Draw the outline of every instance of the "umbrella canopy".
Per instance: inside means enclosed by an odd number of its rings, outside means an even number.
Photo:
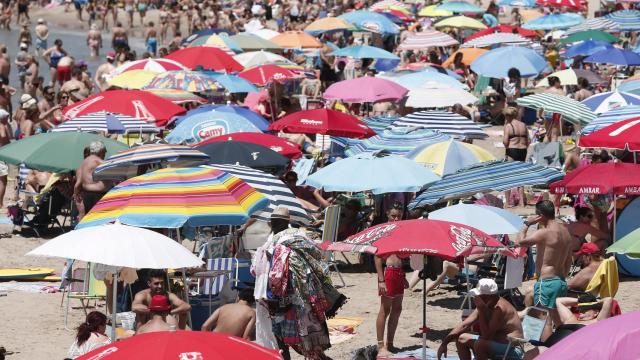
[[[253,188],[238,178],[217,169],[197,168],[166,168],[129,179],[117,185],[105,195],[78,224],[76,228],[82,228],[99,225],[117,220],[127,225],[152,228],[178,228],[185,226],[240,225],[247,221],[252,213],[268,206],[268,200]]]
[[[455,16],[444,19],[438,22],[433,25],[434,28],[441,28],[446,27],[468,29],[487,29],[487,26],[478,20],[461,15]]]
[[[454,13],[484,13],[485,10],[478,6],[474,4],[468,3],[464,1],[445,1],[440,4],[437,8],[437,10],[448,11]]]
[[[602,147],[612,149],[627,149],[631,151],[640,151],[640,121],[640,117],[636,117],[621,121],[620,121],[593,132],[586,136],[581,137],[578,144],[582,147]]]
[[[531,30],[551,30],[566,29],[571,27],[582,23],[584,19],[581,15],[574,13],[553,13],[546,15],[542,16],[528,22],[523,25],[523,28]]]
[[[282,47],[282,48],[293,49],[318,48],[322,47],[322,43],[317,39],[311,35],[301,31],[286,31],[270,39],[272,42]]]
[[[568,58],[578,56],[588,56],[597,53],[597,52],[612,49],[613,47],[609,42],[598,40],[587,40],[575,45],[574,45],[567,49],[563,56]]]
[[[463,48],[474,47],[490,47],[496,45],[506,44],[515,45],[524,45],[529,44],[532,42],[524,37],[518,34],[508,33],[503,33],[499,32],[478,37],[466,42],[460,46]]]
[[[581,2],[578,0],[537,0],[536,3],[541,6],[553,7],[558,8],[567,8],[573,10],[579,11],[583,9]]]
[[[602,41],[610,43],[614,43],[620,41],[620,39],[606,32],[598,30],[584,30],[586,31],[577,32],[570,35],[560,40],[560,44],[567,44],[584,41],[591,40]]]
[[[269,130],[274,131],[282,131],[288,133],[297,133],[320,134],[353,138],[367,138],[375,135],[375,132],[369,128],[356,117],[339,111],[328,109],[314,109],[301,111],[290,114],[269,125]]]
[[[261,51],[256,51],[248,52],[236,55],[234,59],[246,68],[250,68],[255,66],[266,65],[294,65],[296,64],[284,57],[267,51],[259,50]]]
[[[543,185],[560,179],[565,175],[559,170],[538,165],[516,161],[497,161],[493,162],[486,162],[471,166],[449,175],[445,175],[441,180],[433,184],[409,204],[409,208],[414,208],[433,204],[451,199],[455,199],[473,195],[479,192],[502,191],[520,186],[531,185]]]
[[[442,133],[458,139],[483,139],[489,137],[476,123],[469,119],[458,114],[446,111],[418,111],[400,118],[391,125],[394,127],[401,127],[406,126],[424,128],[438,131]]]
[[[182,116],[176,118],[174,122],[176,125],[194,116],[200,114],[199,117],[202,121],[206,119],[201,114],[207,114],[208,118],[215,117],[220,113],[229,113],[238,115],[249,121],[261,131],[267,131],[270,123],[263,117],[257,113],[254,112],[245,107],[233,105],[217,105],[207,105],[192,109]]]
[[[637,229],[626,235],[620,239],[616,240],[613,245],[609,246],[606,250],[607,253],[612,253],[623,254],[629,257],[636,258],[640,258],[640,229]]]
[[[544,78],[536,83],[536,87],[548,87],[549,85],[548,78],[554,76],[558,78],[563,86],[570,85],[578,85],[578,78],[584,78],[591,84],[601,84],[606,82],[598,74],[590,70],[580,69],[575,69],[571,68],[568,69],[557,71]]]
[[[163,73],[157,74],[147,86],[148,88],[157,89],[175,89],[193,92],[206,92],[220,90],[222,87],[215,79],[201,72],[193,71],[170,71]]]
[[[264,146],[248,142],[233,140],[201,143],[194,146],[195,149],[208,155],[211,163],[218,164],[234,164],[241,165],[271,173],[280,175],[284,173],[288,167],[290,159]]]
[[[207,35],[199,36],[189,41],[188,44],[189,47],[204,46],[208,46],[215,47],[219,48],[229,54],[229,51],[231,51],[230,55],[232,56],[236,53],[239,53],[243,51],[241,47],[232,39],[226,34],[211,34]]]
[[[347,23],[344,19],[340,18],[332,17],[324,17],[326,18],[321,18],[314,21],[304,28],[304,32],[313,35],[318,35],[326,32],[344,30],[353,30],[354,28],[351,24]]]
[[[280,34],[280,33],[271,29],[265,28],[261,28],[263,29],[252,30],[233,36],[237,36],[250,35],[255,36],[265,40],[269,40],[276,36]],[[234,40],[239,41],[238,37]],[[276,46],[278,46],[273,43],[270,43]],[[255,49],[253,50],[257,50],[259,49]],[[265,50],[267,50],[266,47]]]
[[[375,194],[381,194],[391,192],[417,192],[426,185],[436,181],[440,178],[430,170],[408,159],[383,152],[375,152],[373,153],[363,153],[336,162],[324,167],[307,177],[305,184],[327,191],[343,191],[354,192],[371,191]]]
[[[158,73],[153,71],[145,70],[129,70],[116,75],[106,81],[112,87],[118,87],[124,89],[141,89],[148,85]]]
[[[185,103],[197,103],[202,104],[207,103],[207,100],[192,93],[186,91],[173,89],[144,89],[144,90],[169,101],[177,105]]]
[[[366,58],[377,59],[396,60],[400,61],[399,57],[387,51],[380,48],[366,45],[357,45],[344,48],[333,51],[332,55],[339,57],[348,57],[360,59]]]
[[[408,35],[401,43],[398,48],[401,50],[418,50],[430,47],[446,46],[457,45],[459,42],[449,35],[439,31],[431,29],[426,29],[426,30]]]
[[[75,230],[63,234],[30,251],[26,256],[38,256],[57,257],[65,259],[72,259],[118,267],[162,269],[171,268],[188,268],[201,266],[203,262],[182,245],[168,237],[157,232],[142,228],[125,225],[117,223]]]
[[[467,90],[469,89],[467,85],[452,77],[433,70],[421,70],[423,71],[409,72],[386,73],[376,76],[390,80],[410,90],[422,88],[432,83],[448,87],[452,87]]]
[[[80,166],[84,159],[84,150],[91,142],[100,141],[105,145],[109,155],[128,148],[125,144],[94,134],[79,132],[54,132],[30,136],[0,147],[0,160],[15,165],[24,164],[29,168],[44,171],[62,173],[74,171]]]
[[[399,116],[382,115],[380,116],[372,116],[362,119],[363,123],[376,132],[376,134],[380,134],[386,129],[395,121],[399,119]]]
[[[593,132],[604,128],[615,123],[628,119],[640,117],[640,106],[626,106],[600,114],[594,121],[593,121],[581,130],[581,135],[588,135]]]
[[[248,81],[236,75],[229,74],[223,73],[206,71],[205,74],[210,77],[214,79],[217,83],[221,84],[225,91],[231,93],[244,93],[255,92],[259,91],[258,88]]]
[[[229,359],[239,354],[255,360],[276,360],[281,358],[277,350],[271,350],[240,338],[220,333],[195,331],[173,331],[171,332],[162,332],[148,333],[122,340],[92,351],[78,358],[80,360],[91,360],[95,359],[114,360],[132,359],[142,357],[157,359],[197,359],[218,360]]]
[[[268,29],[264,29],[251,33],[244,33],[231,36],[231,39],[240,47],[245,51],[258,51],[262,50],[267,51],[278,51],[284,49],[279,45],[275,44],[274,42],[270,41],[273,37],[279,35],[279,33]],[[269,32],[269,35],[264,34],[265,32]]]
[[[174,116],[185,112],[185,109],[149,92],[138,90],[111,90],[96,94],[85,99],[68,106],[64,110],[64,116],[67,118],[72,118],[96,112],[105,111],[131,116],[135,118],[142,119],[159,127],[162,127]]]
[[[640,188],[638,181],[640,174],[640,165],[629,163],[599,163],[580,167],[567,174],[564,179],[550,184],[550,191],[557,194],[607,194],[612,193],[622,195],[635,195],[640,194]]]
[[[112,74],[117,75],[126,72],[136,70],[144,70],[156,73],[159,73],[167,71],[184,70],[188,70],[185,66],[178,62],[169,59],[159,58],[154,59],[148,58],[150,59],[144,59],[132,61],[127,62],[115,69]]]
[[[143,133],[158,133],[159,129],[143,120],[120,114],[101,111],[102,112],[91,113],[68,120],[51,130],[53,132],[63,132],[76,131],[93,132],[114,134],[118,134],[134,132]]]
[[[478,57],[471,65],[471,69],[480,75],[495,78],[506,78],[510,68],[518,68],[522,77],[531,77],[537,75],[548,67],[546,60],[535,51],[529,48],[513,46],[508,46],[492,50]]]
[[[460,204],[446,207],[429,213],[429,220],[439,220],[453,222],[465,225],[479,230],[485,233],[493,235],[504,234],[513,234],[517,233],[522,229],[523,223],[523,219],[519,216],[506,210],[497,207],[484,205],[466,204]]]
[[[501,24],[497,26],[475,32],[471,35],[466,37],[465,40],[467,42],[479,37],[491,34],[498,33],[507,33],[512,34],[516,33],[524,37],[530,38],[534,38],[538,37],[538,33],[535,31],[524,29],[523,28],[505,24]]]
[[[609,19],[600,17],[602,18],[593,18],[587,19],[582,23],[567,29],[567,34],[572,35],[576,33],[588,31],[592,30],[594,31],[599,30],[610,31],[618,29],[618,24],[614,22]],[[606,34],[613,38],[616,38],[612,35]]]
[[[603,63],[615,65],[630,66],[635,66],[640,65],[640,55],[632,51],[616,48],[610,48],[597,52],[586,58],[582,61],[589,63]]]
[[[640,95],[640,79],[638,80],[633,80],[622,83],[617,89],[620,91],[628,92],[633,94]]]
[[[384,101],[396,101],[402,99],[406,94],[408,90],[392,81],[374,77],[361,77],[337,82],[328,87],[322,96],[328,100],[340,100],[349,103],[358,103]]]
[[[640,30],[640,11],[636,10],[621,10],[614,12],[607,15],[605,17],[616,23],[618,26],[618,30],[623,31],[635,31]]]
[[[576,124],[588,124],[596,118],[596,114],[591,111],[587,106],[572,99],[564,96],[548,93],[541,93],[518,98],[516,101],[518,105],[530,108],[537,109],[543,108],[545,112],[552,113],[558,113],[562,115],[564,119]]]
[[[385,35],[394,35],[399,33],[399,27],[385,16],[379,13],[373,12],[371,11],[359,10],[342,14],[338,17],[362,30],[368,31]]]
[[[406,155],[406,157],[432,170],[436,175],[441,176],[454,173],[463,168],[482,162],[491,161],[496,160],[495,157],[485,150],[478,146],[471,144],[451,140],[430,145],[418,147]]]
[[[462,63],[468,66],[480,56],[488,52],[489,50],[478,48],[460,48],[449,57],[442,65],[444,67],[449,67],[453,62],[458,53],[462,53]]]
[[[640,96],[624,92],[620,92],[616,90],[616,91],[602,93],[596,94],[580,102],[585,105],[597,114],[605,113],[609,111],[631,105],[640,105]]]
[[[591,358],[600,359],[632,359],[640,357],[640,349],[637,345],[637,340],[640,333],[640,311],[634,311],[599,321],[569,335],[535,358],[541,360]]]
[[[456,104],[471,104],[476,102],[479,100],[470,93],[461,89],[435,83],[429,83],[420,88],[409,91],[406,103],[406,107],[421,108],[438,108],[452,106]]]
[[[537,6],[535,0],[499,0],[498,3],[499,6],[503,6],[522,7],[533,7]]]
[[[282,83],[288,80],[301,77],[300,74],[292,70],[281,66],[271,65],[261,65],[246,70],[240,73],[238,76],[245,79],[258,86],[264,86],[274,81]]]
[[[199,111],[197,110],[179,123],[174,129],[166,138],[169,143],[178,144],[184,143],[189,144],[196,144],[209,138],[239,132],[261,132],[259,128],[246,118],[235,113],[218,111]]]
[[[452,16],[454,12],[439,9],[439,4],[434,4],[436,5],[429,5],[424,7],[419,11],[418,16],[427,17],[443,17]]]
[[[188,146],[167,144],[145,144],[121,151],[109,157],[94,170],[93,176],[95,180],[121,180],[130,178],[139,175],[141,170],[150,166],[160,166],[169,164],[173,167],[190,167],[204,164],[211,161],[207,155]]]
[[[199,145],[204,145],[209,143],[233,140],[257,144],[268,148],[290,159],[296,159],[302,156],[302,153],[298,145],[284,138],[268,134],[247,132],[242,132],[210,138],[198,144]]]
[[[338,138],[332,138],[332,140],[338,147],[342,147],[346,156],[353,156],[365,152],[377,151],[384,150],[396,155],[405,155],[418,146],[432,144],[443,141],[450,140],[449,136],[436,131],[425,129],[409,127],[403,128],[395,128],[384,130],[379,134],[370,138],[361,140]]]
[[[242,71],[243,67],[224,51],[218,48],[213,47],[199,46],[180,49],[169,54],[165,58],[178,62],[191,70],[196,70],[200,68],[207,70],[223,71],[232,72]]]

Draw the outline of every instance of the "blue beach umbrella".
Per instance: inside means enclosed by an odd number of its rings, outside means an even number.
[[[447,11],[458,13],[483,13],[486,11],[475,4],[471,4],[463,1],[446,1],[437,6],[436,10]]]
[[[534,0],[499,0],[498,5],[501,6],[523,7],[535,7],[536,5],[536,1]]]
[[[601,114],[594,120],[582,129],[581,135],[587,135],[593,132],[618,122],[626,120],[635,117],[640,117],[640,106],[624,106]]]
[[[559,13],[557,14],[550,14],[539,17],[535,19],[524,24],[523,28],[531,30],[553,30],[564,29],[583,23],[584,19],[581,15],[573,13]]]
[[[523,219],[519,216],[506,210],[496,207],[487,205],[465,204],[460,204],[446,207],[429,213],[429,220],[440,220],[458,223],[472,227],[492,235],[517,233],[522,229],[523,223]]]
[[[583,60],[584,62],[593,63],[603,63],[615,65],[630,66],[635,66],[640,65],[640,55],[632,51],[623,49],[615,48],[610,49],[602,50],[598,52],[591,55]]]
[[[548,67],[546,60],[535,51],[529,48],[513,46],[507,46],[505,47],[497,48],[481,55],[471,63],[471,69],[478,74],[486,77],[499,78],[503,78],[507,77],[508,70],[512,68],[518,68],[522,77],[531,77],[537,75]]]
[[[236,75],[229,74],[217,72],[208,71],[205,73],[213,78],[225,88],[225,90],[231,93],[240,93],[257,92],[259,91],[257,87],[248,81]]]
[[[399,116],[374,116],[368,117],[363,119],[363,123],[376,132],[376,134],[380,134],[390,126],[394,122],[400,118]]]
[[[399,27],[386,17],[384,15],[374,12],[362,10],[342,14],[338,17],[363,30],[369,31],[386,35],[394,35],[399,33]]]
[[[611,49],[614,47],[609,43],[604,41],[592,40],[587,40],[572,46],[564,53],[564,57],[589,56],[600,51]]]
[[[332,137],[332,142],[339,148],[343,148],[345,156],[354,156],[366,152],[385,150],[395,155],[405,155],[418,146],[432,144],[452,139],[447,135],[433,130],[411,127],[397,127],[399,128],[386,129],[377,135],[367,139],[349,139],[336,137]]]
[[[209,138],[239,132],[262,132],[251,121],[238,114],[219,111],[213,111],[204,111],[193,114],[186,119],[180,122],[172,132],[168,135],[166,139],[169,143],[176,144],[180,144],[185,143],[189,145],[198,143]]]
[[[333,51],[332,55],[339,57],[350,57],[360,59],[366,58],[377,59],[400,60],[399,57],[383,49],[371,46],[365,45],[359,45],[340,49]]]
[[[640,96],[623,92],[615,91],[596,94],[582,101],[582,103],[592,110],[596,114],[604,113],[631,105],[640,105]]]
[[[630,93],[637,95],[640,95],[640,79],[638,80],[633,80],[625,82],[618,86],[617,90]]]
[[[621,10],[609,14],[604,17],[607,18],[618,24],[617,30],[624,31],[635,31],[640,30],[640,11],[636,10]]]
[[[421,70],[423,71],[412,72],[390,73],[379,76],[381,77],[395,82],[410,90],[411,90],[423,87],[426,83],[437,83],[465,90],[469,90],[467,86],[456,79],[452,77],[433,70]]]
[[[208,113],[213,117],[219,112],[236,114],[249,121],[255,126],[262,131],[268,131],[269,122],[263,117],[247,108],[239,106],[216,104],[211,104],[198,107],[189,111],[184,115],[177,117],[174,123],[177,125],[194,116]]]

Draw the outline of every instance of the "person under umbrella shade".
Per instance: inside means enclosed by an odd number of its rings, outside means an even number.
[[[306,110],[293,113],[286,116],[273,123],[269,126],[269,130],[276,131],[283,131],[287,133],[296,133],[319,134],[345,137],[352,138],[367,138],[375,135],[375,132],[369,128],[363,123],[357,117],[334,110],[326,109],[317,109],[313,110]]]
[[[268,134],[247,132],[241,132],[210,138],[197,144],[197,146],[209,144],[209,143],[233,140],[257,144],[268,148],[292,160],[296,159],[302,156],[302,152],[298,144],[292,142],[284,138]]]
[[[266,147],[252,143],[234,140],[227,141],[202,143],[194,146],[195,149],[209,155],[211,163],[218,164],[237,164],[279,175],[283,174],[289,166],[289,159]]]
[[[196,70],[199,68],[206,70],[234,72],[242,71],[244,68],[228,54],[220,48],[199,46],[201,47],[194,47],[184,48],[173,52],[165,57],[167,59],[173,60],[192,70]]]

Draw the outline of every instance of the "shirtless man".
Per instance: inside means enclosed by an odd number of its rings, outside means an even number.
[[[154,22],[150,21],[147,26],[147,28],[145,32],[145,38],[146,50],[154,57],[156,56],[157,50],[157,30],[155,29]]]
[[[138,0],[137,7],[139,14],[140,18],[140,22],[141,26],[144,26],[144,18],[145,18],[148,6],[148,0]]]
[[[99,87],[100,91],[106,91],[109,87],[107,81],[111,73],[115,70],[115,66],[113,64],[115,60],[115,56],[116,56],[114,52],[108,52],[106,56],[107,62],[102,64],[97,68],[94,80]]]
[[[117,52],[120,51],[128,46],[128,36],[126,30],[122,26],[122,22],[117,22],[113,28],[112,44],[113,49]]]
[[[172,328],[170,326],[166,321],[167,317],[171,311],[171,307],[168,296],[162,294],[152,295],[148,308],[150,319],[141,326],[137,328],[136,334],[148,333],[155,332],[168,331]]]
[[[37,20],[37,24],[34,29],[36,37],[35,40],[35,51],[36,57],[42,53],[47,50],[48,46],[47,47],[47,42],[49,34],[49,30],[44,19],[40,18]]]
[[[601,251],[597,245],[593,243],[586,243],[581,246],[579,251],[574,254],[578,257],[581,265],[581,270],[576,273],[567,283],[569,289],[581,292],[584,292],[602,262]]]
[[[391,255],[385,259],[375,256],[375,264],[378,281],[378,294],[382,300],[376,322],[377,343],[379,355],[387,355],[395,350],[393,343],[395,333],[402,308],[404,289],[408,288],[408,284],[402,266],[402,261],[397,255]],[[387,212],[387,216],[388,222],[394,222],[402,219],[403,211],[402,207],[393,205]],[[386,345],[384,341],[385,324],[387,328]]]
[[[477,308],[463,321],[453,329],[443,340],[437,352],[437,358],[441,359],[443,355],[447,358],[447,345],[454,340],[460,360],[472,360],[471,351],[477,360],[502,358],[507,350],[510,336],[519,338],[523,337],[522,325],[516,309],[506,300],[498,295],[498,287],[494,279],[480,279],[476,288],[470,291]],[[520,347],[510,347],[506,358],[513,359],[522,359],[524,352]],[[476,324],[480,333],[476,335],[470,333]]]
[[[75,66],[72,71],[72,77],[66,82],[61,86],[60,91],[68,93],[70,95],[70,99],[72,103],[83,100],[90,95],[90,91],[83,80],[83,73],[82,69],[77,66]]]
[[[26,67],[24,90],[25,93],[33,94],[31,95],[35,97],[35,92],[32,87],[39,82],[37,80],[39,76],[39,69],[38,64],[32,55],[28,54],[26,57],[25,67]]]
[[[594,213],[591,208],[583,206],[577,206],[575,209],[575,215],[576,221],[566,225],[566,226],[574,241],[571,250],[575,252],[581,249],[581,247],[586,241],[586,236],[591,235],[591,242],[596,243],[604,242],[603,247],[605,247],[609,244],[610,238],[609,234],[592,225],[592,221],[594,220]]]
[[[572,262],[572,240],[571,235],[565,226],[555,221],[555,208],[552,202],[548,200],[542,200],[535,204],[536,215],[528,218],[524,223],[524,227],[518,234],[515,241],[516,246],[537,246],[536,271],[539,277],[533,288],[533,306],[543,306],[549,309],[554,323],[559,325],[559,319],[555,301],[559,297],[566,296],[567,288],[565,277],[568,273]],[[529,227],[535,223],[539,224],[539,228],[535,233],[527,235]],[[549,332],[551,324],[547,322]]]
[[[76,182],[74,186],[74,199],[78,202],[81,198],[84,205],[85,213],[88,213],[110,188],[109,184],[102,181],[94,181],[93,176],[93,172],[97,166],[103,162],[106,154],[106,146],[100,141],[93,141],[89,146],[89,156],[86,157],[76,171]],[[82,218],[79,215],[79,220]]]
[[[10,143],[13,137],[11,131],[8,121],[9,121],[9,112],[3,109],[0,109],[0,147],[4,146]],[[0,208],[4,208],[4,197],[6,189],[8,172],[8,167],[6,163],[0,161]]]
[[[0,74],[3,78],[8,80],[11,69],[11,65],[9,56],[7,53],[7,48],[4,44],[0,48]],[[5,80],[5,84],[9,83]]]
[[[102,35],[96,24],[92,24],[89,31],[87,35],[87,44],[90,49],[90,57],[94,58],[99,56],[99,52],[102,47]]]
[[[171,308],[166,318],[167,323],[171,325],[177,325],[179,329],[185,329],[186,325],[187,315],[191,310],[191,305],[185,302],[173,293],[166,291],[165,286],[165,282],[166,274],[161,270],[150,270],[147,283],[149,288],[138,292],[135,296],[132,303],[132,311],[136,313],[136,317],[137,329],[143,324],[147,322],[148,317],[150,313],[149,305],[152,301],[152,297],[156,295],[164,295],[168,297]]]
[[[252,307],[253,303],[255,302],[252,289],[241,289],[238,294],[237,303],[224,305],[215,311],[205,322],[202,326],[202,331],[210,331],[219,332],[243,338],[250,341],[255,330],[256,312]]]
[[[57,124],[54,114],[57,110],[61,109],[60,105],[56,104],[55,99],[55,89],[51,86],[44,86],[43,93],[44,97],[38,103],[38,108],[40,115],[40,119],[42,122],[46,122],[54,126]]]

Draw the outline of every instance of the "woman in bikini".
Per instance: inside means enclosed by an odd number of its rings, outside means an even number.
[[[58,66],[61,59],[67,56],[67,52],[63,48],[63,42],[59,39],[54,40],[54,46],[45,51],[43,54],[44,59],[49,63],[50,68],[51,80],[50,84],[53,85],[55,84],[56,80],[58,80]]]
[[[505,147],[505,159],[508,161],[525,161],[527,156],[527,151],[530,141],[528,130],[526,124],[519,119],[518,109],[512,107],[508,107],[502,110],[505,119],[505,123],[503,131],[503,143]],[[519,202],[523,204],[525,203],[524,192],[524,188],[517,188],[520,196]],[[508,202],[510,198],[511,192],[509,190],[504,193]]]

